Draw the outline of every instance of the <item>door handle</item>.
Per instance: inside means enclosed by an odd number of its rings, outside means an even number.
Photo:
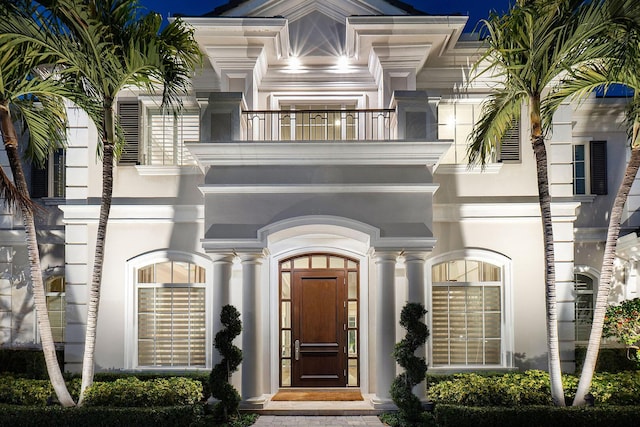
[[[300,342],[299,340],[295,340],[294,348],[295,360],[297,361],[299,360],[300,350]]]

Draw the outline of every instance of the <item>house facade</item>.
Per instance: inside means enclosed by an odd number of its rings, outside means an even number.
[[[463,31],[467,17],[427,15],[399,1],[329,0],[323,2],[251,0],[230,2],[201,17],[184,18],[193,28],[205,59],[179,117],[162,110],[159,96],[127,90],[118,97],[118,111],[128,142],[114,172],[113,202],[108,230],[96,346],[97,370],[174,371],[209,369],[220,359],[213,346],[221,306],[232,303],[242,313],[243,331],[237,342],[245,358],[234,380],[246,405],[262,406],[279,389],[294,387],[353,387],[373,396],[374,405],[389,403],[389,388],[398,368],[390,354],[403,332],[398,323],[400,310],[407,301],[424,303],[431,335],[425,350],[430,372],[546,368],[544,259],[534,157],[528,141],[528,117],[525,110],[484,170],[466,165],[466,140],[495,81],[489,75],[469,82],[483,44]],[[623,99],[594,97],[578,105],[564,104],[556,115],[548,141],[562,366],[566,372],[575,369],[574,348],[587,340],[610,208],[628,156]],[[64,351],[66,370],[81,370],[87,302],[101,194],[101,166],[96,157],[97,131],[81,111],[70,106],[69,148],[51,157],[47,170],[31,170],[32,191],[49,208],[40,220],[42,250],[52,322]],[[8,346],[36,345],[38,341],[20,219],[7,209],[0,221],[0,345]],[[640,187],[635,185],[626,207],[612,301],[636,297]]]

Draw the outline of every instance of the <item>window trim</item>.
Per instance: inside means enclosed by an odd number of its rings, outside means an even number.
[[[578,292],[575,287],[575,276],[578,274],[585,276],[592,280],[593,288],[591,292],[593,304],[593,308],[595,311],[595,304],[599,283],[600,272],[594,268],[587,266],[582,265],[574,267],[574,286],[573,290],[574,298],[574,341],[577,343],[581,343],[586,344],[589,340],[578,340],[577,331],[577,310],[575,309],[576,299]],[[582,294],[589,294],[583,291]],[[592,319],[593,322],[593,316]]]
[[[213,264],[210,258],[200,254],[170,250],[158,250],[145,253],[132,258],[126,261],[125,324],[125,369],[136,369],[146,371],[193,371],[210,370],[212,365],[212,351],[213,341],[212,337],[213,323],[213,303],[212,299],[213,273]],[[168,261],[193,263],[205,269],[205,283],[201,284],[205,291],[205,367],[175,366],[165,366],[151,367],[138,365],[137,338],[138,334],[137,315],[137,272],[139,268],[155,263],[168,262]]]
[[[427,260],[426,265],[426,290],[428,309],[428,325],[433,325],[432,312],[433,302],[432,297],[433,285],[432,267],[443,262],[465,259],[463,260],[480,261],[489,263],[501,268],[502,282],[502,293],[501,340],[502,344],[501,355],[501,363],[497,365],[446,365],[436,366],[432,365],[433,355],[433,341],[428,339],[428,362],[431,370],[437,372],[444,372],[466,370],[486,370],[509,369],[514,366],[513,356],[514,352],[514,332],[513,323],[514,319],[513,306],[513,296],[512,287],[513,281],[511,265],[511,259],[494,251],[479,249],[463,249],[446,253]]]
[[[607,140],[590,140],[577,141],[572,144],[571,152],[572,178],[572,192],[575,197],[594,197],[600,195],[608,195],[607,162]],[[604,192],[599,192],[594,190],[594,160],[592,153],[596,144],[604,145]],[[584,148],[584,159],[582,160],[584,163],[584,193],[576,193],[576,147],[583,146]]]

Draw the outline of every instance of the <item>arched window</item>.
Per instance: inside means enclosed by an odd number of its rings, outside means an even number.
[[[435,367],[464,366],[510,366],[507,356],[510,351],[510,341],[505,330],[505,320],[507,316],[505,306],[505,269],[506,264],[465,257],[456,257],[432,264],[431,271],[431,365]]]
[[[587,272],[585,268],[577,268],[574,277],[575,303],[575,341],[588,341],[592,325],[594,308],[594,291],[596,287],[598,275],[591,272]]]
[[[168,260],[148,264],[136,269],[135,274],[136,285],[135,304],[137,331],[136,341],[137,367],[206,367],[206,269],[194,263]]]
[[[64,276],[51,276],[45,280],[46,301],[50,324],[54,342],[59,343],[65,342],[66,313],[65,290],[65,280]]]

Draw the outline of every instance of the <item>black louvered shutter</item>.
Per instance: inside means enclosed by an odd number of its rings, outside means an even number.
[[[590,162],[591,194],[596,195],[607,195],[607,158],[606,141],[590,141]]]
[[[31,174],[31,183],[30,194],[32,198],[37,198],[48,197],[48,170],[47,166],[40,168],[36,165],[32,163]]]
[[[118,103],[118,110],[119,122],[125,136],[125,143],[118,164],[139,164],[140,122],[140,107],[138,101],[124,101]]]
[[[502,138],[500,148],[500,162],[520,162],[520,120],[514,119],[510,127]]]

